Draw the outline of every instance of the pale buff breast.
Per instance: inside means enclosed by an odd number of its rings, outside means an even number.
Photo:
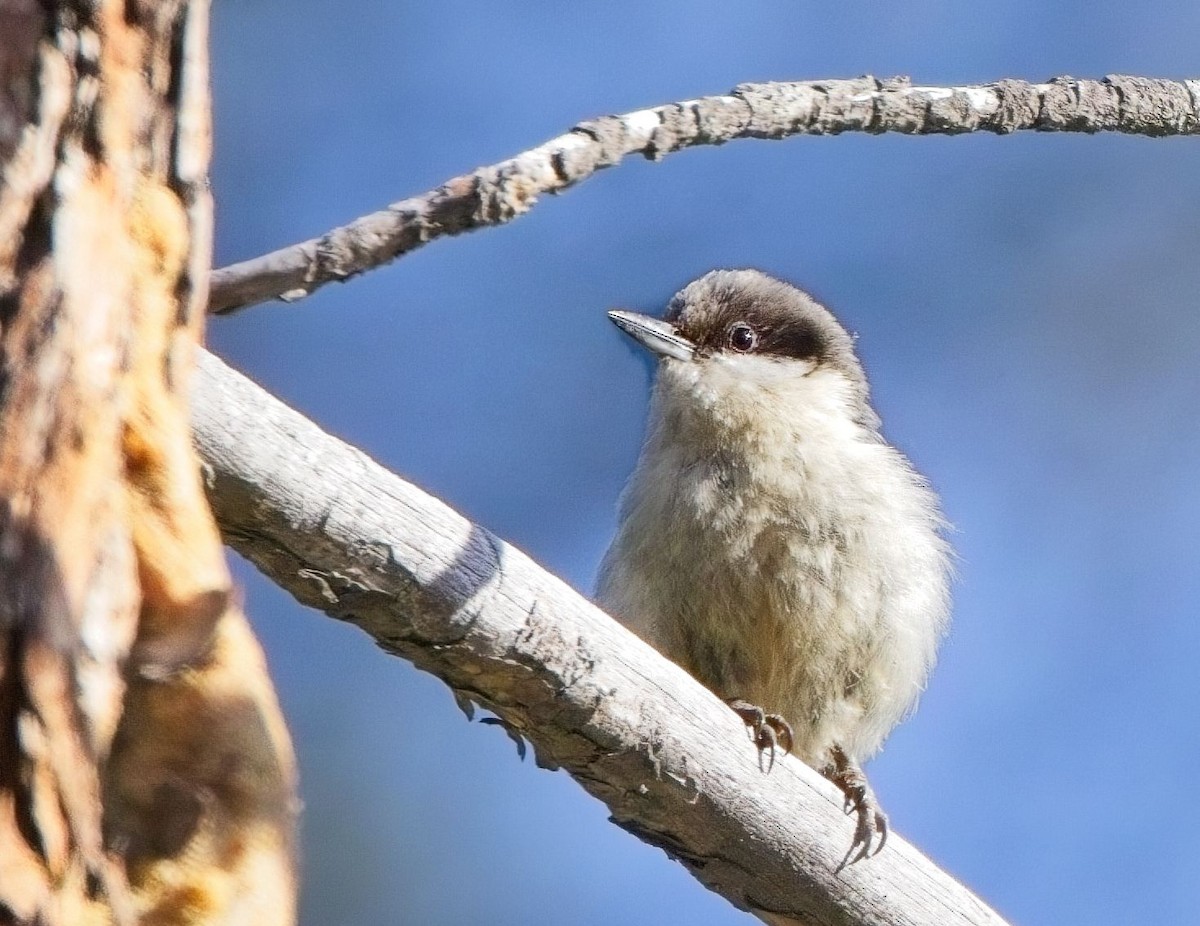
[[[646,447],[623,501],[619,532],[601,567],[599,602],[722,697],[739,697],[783,715],[795,729],[797,755],[818,766],[834,742],[859,759],[871,755],[916,699],[932,664],[947,615],[946,552],[933,497],[903,457],[845,414],[830,383],[794,378],[764,384],[741,371],[727,384],[707,371],[700,402],[674,403],[671,391],[696,389],[696,380],[685,367],[660,377]],[[755,413],[758,405],[775,401],[801,411],[784,419]],[[808,396],[778,395],[780,389],[806,389]]]

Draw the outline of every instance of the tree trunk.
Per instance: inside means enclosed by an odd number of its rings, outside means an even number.
[[[210,145],[206,2],[0,0],[0,526],[0,921],[76,924],[118,922],[291,922],[293,908],[294,762],[259,649],[232,594],[217,532],[204,499],[189,436],[187,389],[206,304],[212,217],[206,177]]]

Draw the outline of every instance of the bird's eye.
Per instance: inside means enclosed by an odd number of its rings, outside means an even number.
[[[739,323],[732,326],[729,331],[728,338],[729,347],[740,352],[747,352],[753,350],[757,344],[758,338],[756,333],[750,325],[743,323]]]

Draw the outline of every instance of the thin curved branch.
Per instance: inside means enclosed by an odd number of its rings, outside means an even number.
[[[455,178],[432,191],[396,203],[309,240],[213,272],[209,311],[223,315],[270,299],[299,300],[329,282],[344,280],[386,263],[437,238],[505,223],[529,211],[542,194],[560,192],[637,152],[654,161],[685,147],[721,144],[739,138],[778,139],[799,134],[835,134],[848,131],[914,134],[958,134],[983,130],[1001,134],[1022,130],[1090,133],[1111,131],[1152,136],[1200,134],[1200,81],[1111,76],[1099,81],[1062,77],[1036,84],[1015,80],[965,87],[915,87],[905,78],[742,84],[726,95],[705,97],[581,123],[566,133],[507,160]]]
[[[566,769],[588,792],[606,803],[616,824],[679,860],[706,886],[772,923],[901,924],[908,926],[1004,926],[999,916],[896,835],[879,856],[840,869],[853,831],[830,784],[796,759],[782,758],[768,776],[761,772],[742,725],[720,701],[689,676],[521,553],[330,435],[214,358],[202,352],[195,381],[193,433],[205,463],[211,499],[226,541],[301,602],[363,628],[384,649],[445,680],[463,703],[475,702],[498,714],[513,735],[529,738],[541,766]]]

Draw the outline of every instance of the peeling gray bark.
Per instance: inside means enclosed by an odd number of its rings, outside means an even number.
[[[213,272],[209,311],[223,314],[272,299],[296,301],[331,281],[342,281],[386,263],[437,238],[502,224],[531,210],[541,194],[560,192],[637,152],[654,161],[688,146],[717,145],[739,138],[779,139],[798,134],[822,135],[853,131],[872,133],[955,134],[982,131],[1004,134],[1024,130],[1091,133],[1109,131],[1150,136],[1193,135],[1200,132],[1200,81],[1111,76],[1099,81],[1059,77],[1043,84],[1012,80],[967,87],[918,87],[903,78],[741,84],[727,95],[705,97],[580,123],[565,134],[507,160],[452,179],[435,190],[396,203],[315,238]]]
[[[772,923],[956,926],[1003,926],[1003,919],[894,833],[881,855],[840,870],[853,830],[833,786],[794,758],[785,757],[765,776],[739,719],[710,692],[525,555],[327,433],[206,353],[200,352],[193,405],[195,439],[205,463],[210,497],[226,541],[300,602],[361,627],[383,648],[444,680],[463,702],[483,705],[533,744],[540,766],[564,769],[611,810],[613,822],[680,861],[706,886]]]

